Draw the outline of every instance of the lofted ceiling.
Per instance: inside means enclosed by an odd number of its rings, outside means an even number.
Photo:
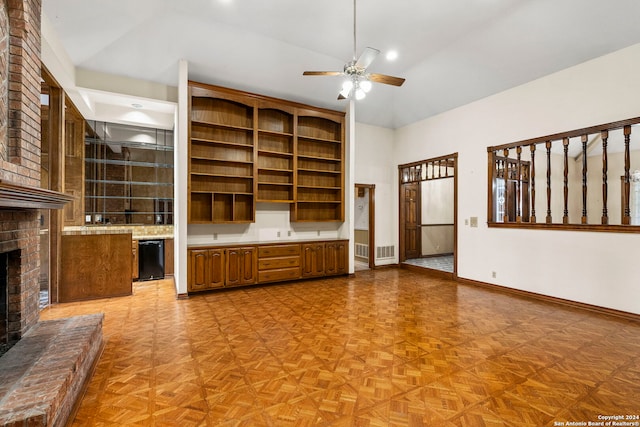
[[[188,60],[190,79],[344,111],[347,103],[337,100],[342,77],[302,77],[303,70],[340,71],[353,55],[353,4],[351,0],[43,0],[43,10],[75,67],[176,86],[178,81],[178,60]],[[583,62],[640,42],[640,0],[430,0],[357,0],[357,53],[369,45],[383,52],[367,71],[407,78],[402,88],[376,84],[367,98],[355,103],[356,121],[391,128],[397,128]],[[390,50],[396,50],[399,56],[393,63],[383,57]]]

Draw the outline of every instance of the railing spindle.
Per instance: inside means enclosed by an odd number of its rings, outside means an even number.
[[[505,198],[504,205],[504,218],[503,222],[505,223],[509,222],[509,187],[508,183],[509,175],[509,164],[508,159],[509,153],[509,149],[504,149],[503,154],[505,158],[504,171],[504,177],[505,191],[504,200]]]
[[[623,225],[630,225],[630,143],[631,127],[632,126],[628,125],[624,127],[624,136],[625,152],[624,157],[625,161],[624,172],[624,208]]]
[[[608,139],[609,135],[608,130],[601,131],[602,147],[602,189],[603,207],[602,214],[601,223],[605,225],[609,223],[608,216],[608,200],[607,202],[608,194],[608,155],[607,151]]]
[[[521,181],[522,177],[521,170],[521,159],[522,147],[518,146],[516,150],[517,155],[516,168],[516,177],[515,175],[516,183],[515,208],[516,222],[520,223],[522,219],[521,216]]]
[[[547,180],[546,185],[547,183],[547,204],[546,221],[547,225],[552,223],[551,208],[551,152],[552,142],[548,140],[545,144],[546,148],[547,172],[546,176]]]
[[[564,162],[564,205],[563,224],[569,224],[568,207],[568,154],[569,138],[564,137],[563,140]]]
[[[582,213],[581,224],[587,224],[587,147],[588,135],[582,135],[581,139],[582,143],[582,206]]]
[[[530,223],[536,223],[535,197],[535,155],[536,147],[535,143],[530,145],[531,157],[531,170],[529,180],[531,188],[531,212]]]

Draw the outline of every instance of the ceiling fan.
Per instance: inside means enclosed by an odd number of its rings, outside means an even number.
[[[304,71],[302,75],[309,76],[336,76],[343,75],[347,77],[338,96],[339,100],[353,97],[358,100],[363,99],[370,90],[373,82],[387,84],[395,86],[400,86],[404,83],[405,79],[376,73],[367,73],[367,69],[381,52],[377,49],[367,47],[358,58],[356,55],[356,0],[353,1],[353,59],[344,65],[343,71]]]

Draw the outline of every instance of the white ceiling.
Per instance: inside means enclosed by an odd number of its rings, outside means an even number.
[[[303,70],[340,70],[353,55],[353,2],[346,0],[43,0],[43,9],[75,67],[177,86],[179,59],[188,59],[190,79],[249,91],[333,109],[346,110],[345,101],[336,100],[341,83],[341,77],[302,77]],[[366,99],[356,103],[356,121],[396,128],[510,88],[588,60],[640,42],[640,0],[359,0],[357,18],[358,54],[368,45],[384,52],[394,49],[400,54],[396,62],[388,62],[381,54],[368,71],[404,77],[408,80],[401,88],[376,84]]]

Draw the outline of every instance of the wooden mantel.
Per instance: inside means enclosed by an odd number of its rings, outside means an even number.
[[[0,180],[0,209],[5,208],[32,209],[62,209],[66,203],[74,200],[74,197],[66,194],[44,189],[12,183],[5,180]]]

